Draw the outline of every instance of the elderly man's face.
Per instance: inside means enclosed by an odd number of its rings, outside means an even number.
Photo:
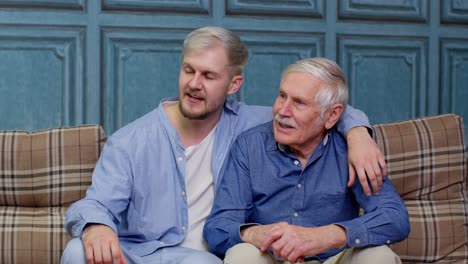
[[[326,132],[324,123],[320,116],[320,105],[315,102],[314,99],[317,93],[326,84],[322,81],[315,78],[309,74],[300,72],[290,72],[283,77],[280,87],[278,96],[273,107],[273,113],[275,117],[273,124],[275,139],[280,143],[288,146],[294,149],[302,150],[306,150],[310,148],[314,149],[320,141]]]

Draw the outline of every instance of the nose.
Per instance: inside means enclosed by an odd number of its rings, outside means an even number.
[[[189,82],[189,86],[192,88],[200,88],[201,84],[201,77],[203,77],[199,74],[197,73],[195,74],[194,74],[192,79]]]
[[[287,99],[280,103],[279,107],[278,114],[284,117],[290,117],[291,115],[291,104],[290,100]]]

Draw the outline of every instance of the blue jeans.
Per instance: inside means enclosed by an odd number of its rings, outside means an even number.
[[[222,261],[214,255],[208,252],[180,247],[166,247],[157,250],[157,251],[149,255],[142,257],[134,255],[123,249],[126,259],[128,263],[141,263],[164,264],[222,264]],[[61,260],[61,264],[69,264],[74,263],[84,264],[86,263],[86,259],[82,241],[78,238],[73,238],[67,245],[63,253]]]

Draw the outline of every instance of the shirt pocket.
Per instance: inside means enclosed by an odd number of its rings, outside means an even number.
[[[315,193],[309,196],[306,209],[312,222],[317,226],[322,226],[354,218],[357,214],[359,209],[354,200],[351,189],[347,189],[345,192],[337,193]]]

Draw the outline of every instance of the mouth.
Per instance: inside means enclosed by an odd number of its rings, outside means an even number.
[[[197,94],[193,93],[186,93],[187,98],[188,96],[189,101],[194,102],[199,102],[204,100],[205,99],[201,96]]]
[[[294,127],[289,125],[276,121],[274,122],[276,123],[278,128],[282,131],[290,130],[296,128]]]
[[[279,126],[282,128],[288,129],[293,128],[293,127],[286,124],[280,123],[278,121]]]

